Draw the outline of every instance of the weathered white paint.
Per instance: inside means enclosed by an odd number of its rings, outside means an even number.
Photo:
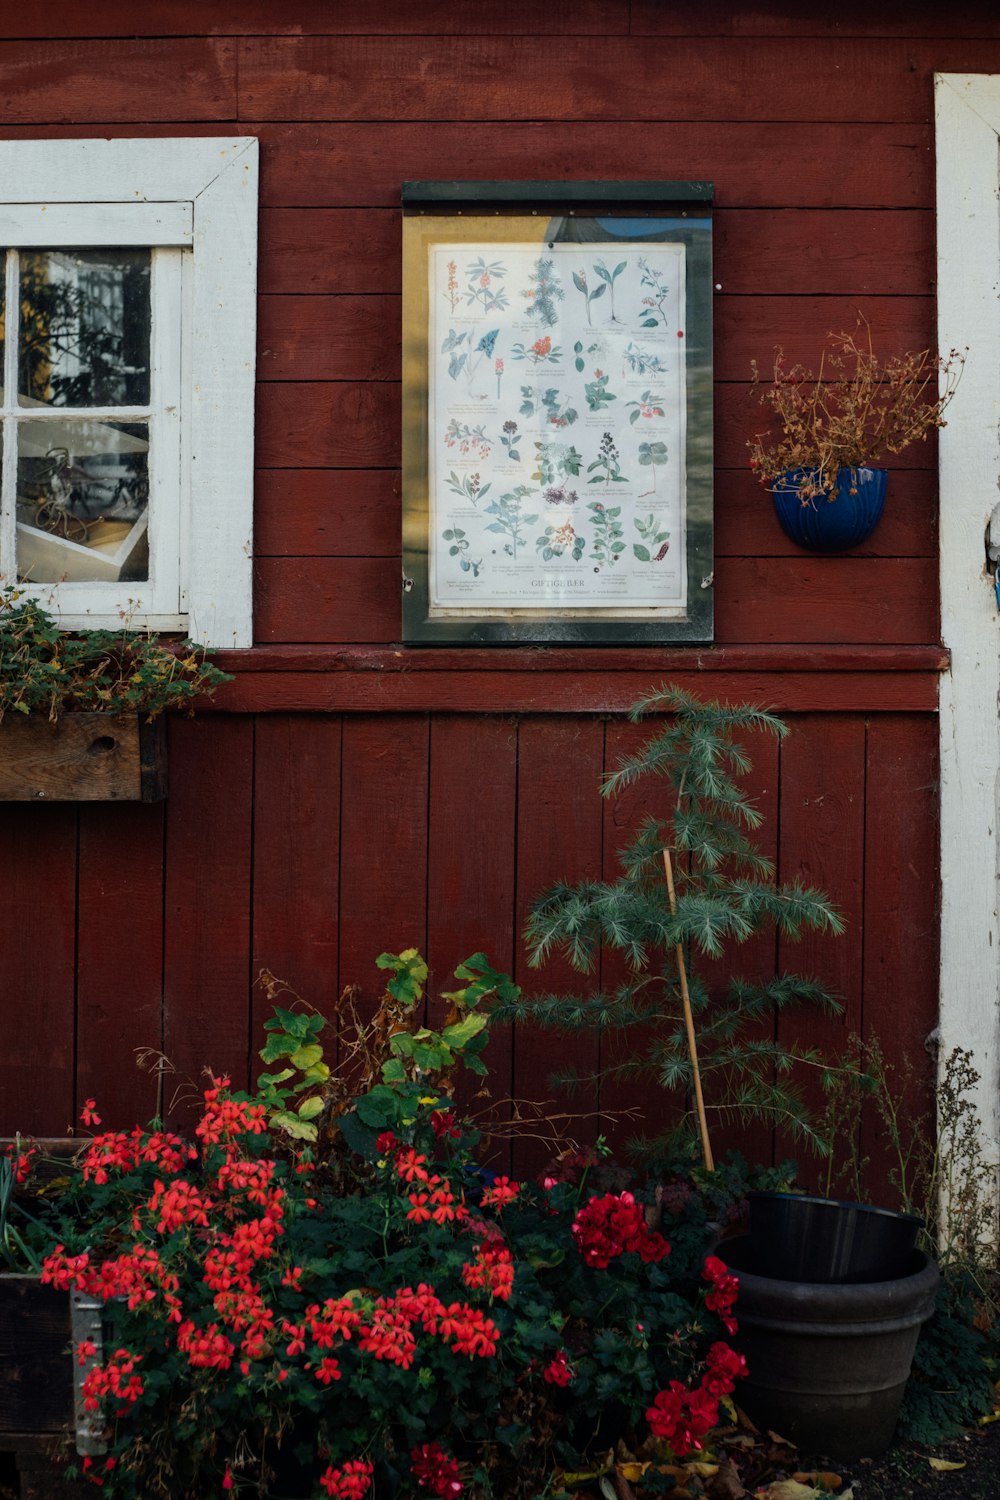
[[[152,421],[156,469],[151,476],[150,534],[154,561],[149,586],[69,583],[37,589],[67,627],[117,623],[124,608],[137,628],[183,629],[205,644],[222,647],[252,645],[251,589],[258,147],[254,137],[180,139],[0,141],[0,176],[9,205],[0,209],[0,244],[154,245]],[[9,513],[0,524],[0,551],[9,577],[13,553],[13,523]],[[4,473],[9,481],[13,456],[4,455]]]
[[[940,555],[943,640],[951,652],[951,670],[942,678],[940,699],[942,920],[941,924],[940,1057],[958,1045],[973,1052],[981,1080],[978,1102],[987,1148],[994,1161],[1000,1152],[1000,803],[1000,619],[994,582],[986,564],[986,535],[1000,489],[1000,76],[946,74],[936,76],[938,285],[938,349],[967,349],[966,366],[940,438]]]

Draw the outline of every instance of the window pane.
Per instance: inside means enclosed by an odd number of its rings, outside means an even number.
[[[79,406],[148,405],[150,397],[150,250],[80,250],[25,251],[20,258],[21,319],[19,357],[19,400],[21,405]]]
[[[23,421],[18,424],[17,502],[17,562],[19,578],[38,582],[75,581],[142,581],[148,579],[148,546],[146,532],[148,500],[148,429],[144,423],[61,421]]]

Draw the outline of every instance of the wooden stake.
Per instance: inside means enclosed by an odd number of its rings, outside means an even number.
[[[714,1161],[708,1131],[707,1120],[703,1097],[694,1026],[682,943],[676,943],[676,959],[678,968],[689,1054],[691,1065],[704,1164],[708,1171],[714,1171]],[[664,846],[663,855],[671,914],[676,917],[677,906],[670,853]]]

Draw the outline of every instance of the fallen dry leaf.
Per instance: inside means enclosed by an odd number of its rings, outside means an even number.
[[[805,1485],[793,1479],[772,1482],[764,1492],[765,1500],[820,1500],[821,1492],[811,1485]]]
[[[743,1484],[735,1467],[729,1459],[724,1459],[719,1466],[718,1472],[709,1487],[709,1493],[713,1500],[744,1500],[748,1493]]]
[[[700,1478],[710,1478],[715,1476],[718,1472],[718,1464],[697,1461],[688,1463],[686,1466],[687,1473],[696,1475]]]
[[[799,1482],[805,1484],[810,1484],[818,1488],[833,1492],[838,1490],[843,1481],[841,1475],[828,1471],[797,1471],[790,1477]]]
[[[966,1462],[951,1462],[933,1457],[929,1457],[927,1461],[930,1467],[937,1472],[950,1472],[962,1470],[966,1467]]]

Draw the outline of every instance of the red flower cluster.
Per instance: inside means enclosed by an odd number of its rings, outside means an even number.
[[[669,1390],[660,1391],[655,1398],[655,1404],[646,1413],[651,1430],[656,1437],[666,1439],[675,1455],[681,1457],[692,1451],[701,1450],[703,1437],[716,1425],[718,1418],[718,1399],[702,1387],[689,1391],[680,1381],[670,1381]]]
[[[396,1155],[395,1168],[400,1180],[416,1188],[408,1195],[411,1206],[406,1217],[416,1224],[432,1221],[439,1225],[466,1218],[468,1214],[465,1204],[456,1198],[446,1180],[436,1174],[429,1174],[425,1167],[426,1155],[411,1148],[403,1148]]]
[[[108,1360],[104,1366],[95,1366],[89,1370],[83,1381],[84,1406],[87,1411],[98,1411],[102,1400],[111,1396],[121,1403],[114,1415],[121,1415],[142,1396],[144,1389],[141,1377],[133,1372],[142,1357],[120,1348]]]
[[[373,1465],[365,1460],[351,1460],[339,1468],[328,1467],[319,1480],[320,1485],[328,1495],[336,1500],[360,1500],[370,1488]]]
[[[515,1201],[521,1192],[520,1184],[511,1181],[505,1176],[499,1176],[484,1191],[481,1198],[482,1207],[493,1207],[499,1209]]]
[[[5,1154],[6,1158],[11,1164],[16,1184],[21,1185],[25,1182],[31,1170],[32,1162],[37,1153],[37,1148],[31,1144],[20,1148],[16,1145],[11,1145],[6,1148]]]
[[[706,1295],[705,1302],[706,1308],[717,1313],[727,1332],[731,1335],[737,1331],[737,1322],[730,1314],[730,1310],[736,1301],[738,1294],[738,1279],[728,1272],[728,1268],[718,1257],[708,1256],[704,1262],[703,1278],[711,1283],[713,1289]]]
[[[462,1270],[463,1283],[469,1288],[486,1290],[492,1298],[507,1302],[513,1289],[514,1269],[511,1253],[505,1246],[487,1243],[477,1247],[475,1259],[464,1264]]]
[[[436,1441],[413,1448],[410,1455],[413,1474],[419,1486],[444,1499],[459,1495],[463,1489],[459,1466],[455,1459],[446,1453]]]
[[[204,1227],[209,1227],[208,1213],[213,1206],[212,1201],[183,1179],[173,1182],[168,1188],[162,1180],[156,1178],[153,1194],[147,1205],[148,1210],[157,1220],[157,1231],[162,1234],[170,1234],[186,1225]]]
[[[566,1350],[560,1349],[543,1372],[543,1380],[547,1383],[563,1387],[568,1386],[575,1377],[575,1372],[569,1361]]]
[[[212,1323],[203,1329],[198,1329],[192,1320],[182,1322],[177,1331],[177,1348],[186,1354],[192,1367],[199,1368],[215,1368],[226,1370],[230,1368],[236,1347],[219,1329],[218,1324]]]
[[[724,1343],[716,1342],[711,1346],[706,1359],[706,1368],[698,1388],[689,1391],[680,1381],[672,1381],[668,1390],[659,1392],[646,1415],[653,1434],[668,1441],[675,1455],[679,1457],[702,1447],[701,1439],[718,1423],[719,1398],[731,1394],[737,1379],[747,1375],[745,1358]]]
[[[670,1253],[670,1245],[661,1235],[648,1229],[641,1206],[637,1205],[631,1192],[592,1197],[577,1214],[572,1227],[572,1233],[578,1250],[588,1265],[597,1268],[606,1268],[612,1260],[627,1252],[637,1252],[645,1263],[661,1261]]]

